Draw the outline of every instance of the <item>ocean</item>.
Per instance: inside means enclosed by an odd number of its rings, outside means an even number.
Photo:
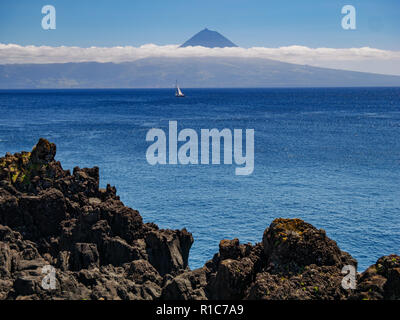
[[[400,88],[318,88],[312,89],[183,89],[186,98],[175,98],[173,89],[123,90],[0,90],[0,154],[30,150],[41,136],[57,144],[57,158],[66,170],[75,166],[86,167],[100,166],[101,186],[115,185],[122,201],[127,205],[140,211],[145,222],[154,222],[162,228],[180,229],[186,227],[193,235],[195,240],[188,263],[192,269],[201,266],[217,252],[219,240],[238,237],[242,243],[262,241],[263,232],[275,218],[300,218],[326,231],[328,236],[337,242],[340,248],[352,254],[359,262],[359,271],[363,271],[381,256],[393,253],[400,254]],[[178,129],[191,128],[198,132],[202,129],[255,129],[254,173],[247,176],[234,175],[236,165],[150,165],[146,159],[146,151],[151,143],[146,141],[146,134],[152,128],[160,128],[167,132],[169,121],[177,121]]]

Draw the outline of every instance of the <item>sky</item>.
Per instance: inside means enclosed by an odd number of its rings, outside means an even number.
[[[394,0],[272,0],[136,0],[0,0],[0,43],[14,43],[22,45],[77,46],[83,47],[98,46],[138,46],[150,43],[161,45],[182,43],[204,27],[219,31],[241,47],[261,46],[266,47],[276,47],[294,45],[340,48],[368,46],[381,49],[400,50],[400,0]],[[342,7],[348,4],[354,5],[357,13],[357,30],[345,30],[341,27]],[[43,30],[41,26],[42,7],[49,4],[56,8],[57,30]]]
[[[133,60],[158,53],[163,56],[200,55],[225,55],[227,50],[201,49],[178,50],[176,45],[181,44],[205,27],[219,32],[242,48],[228,52],[229,56],[260,57],[277,59],[282,61],[326,67],[400,75],[400,0],[251,0],[64,0],[0,0],[0,63],[18,63],[31,62],[35,63],[81,61],[119,62]],[[47,4],[56,8],[56,30],[46,30],[42,29],[42,8]],[[356,8],[356,30],[346,30],[342,29],[342,8],[347,4]]]

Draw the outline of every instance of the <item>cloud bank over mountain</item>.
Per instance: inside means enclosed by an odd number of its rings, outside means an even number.
[[[42,46],[23,46],[15,44],[0,44],[0,64],[21,64],[34,63],[32,64],[79,62],[111,62],[115,63],[130,62],[145,58],[166,57],[178,58],[201,57],[231,57],[272,59],[297,64],[339,69],[396,75],[400,75],[400,51],[393,51],[377,49],[368,47],[339,49],[331,48],[312,48],[296,45],[276,48],[256,47],[249,48],[231,47],[222,48],[190,47],[181,48],[177,45],[168,45],[160,46],[153,44],[148,44],[137,47],[129,46],[107,47],[91,47],[87,48],[62,46],[58,47]]]

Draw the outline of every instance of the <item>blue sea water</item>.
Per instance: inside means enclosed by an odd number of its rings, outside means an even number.
[[[109,183],[117,187],[118,193],[125,204],[139,210],[145,221],[157,223],[160,227],[178,229],[185,227],[193,234],[195,241],[190,254],[190,268],[200,267],[218,251],[219,239],[238,237],[242,243],[261,241],[263,232],[273,219],[280,217],[301,218],[327,231],[328,236],[336,241],[342,250],[350,252],[359,262],[359,270],[363,270],[383,255],[400,252],[400,88],[357,88],[320,89],[187,89],[185,99],[175,99],[173,90],[68,90],[0,91],[0,154],[30,149],[42,136],[58,144],[57,158],[65,168],[100,166],[101,186]],[[150,128],[161,128],[166,131],[170,120],[178,120],[178,129],[190,128],[195,129],[255,129],[255,169],[251,176],[238,176],[234,174],[235,165],[178,165],[152,166],[147,163],[145,153],[150,143],[145,140],[146,134]]]

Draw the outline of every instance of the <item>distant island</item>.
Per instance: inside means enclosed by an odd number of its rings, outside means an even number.
[[[156,57],[139,59],[131,62],[113,63],[84,62],[80,63],[22,64],[0,64],[0,89],[93,88],[172,88],[177,78],[182,87],[203,88],[228,88],[324,87],[381,87],[400,86],[400,76],[385,75],[332,69],[287,63],[275,60],[260,58],[224,57],[203,56],[199,57],[161,57]],[[238,46],[219,33],[205,28],[180,46],[183,50],[191,46],[202,46],[206,48],[234,48]]]

